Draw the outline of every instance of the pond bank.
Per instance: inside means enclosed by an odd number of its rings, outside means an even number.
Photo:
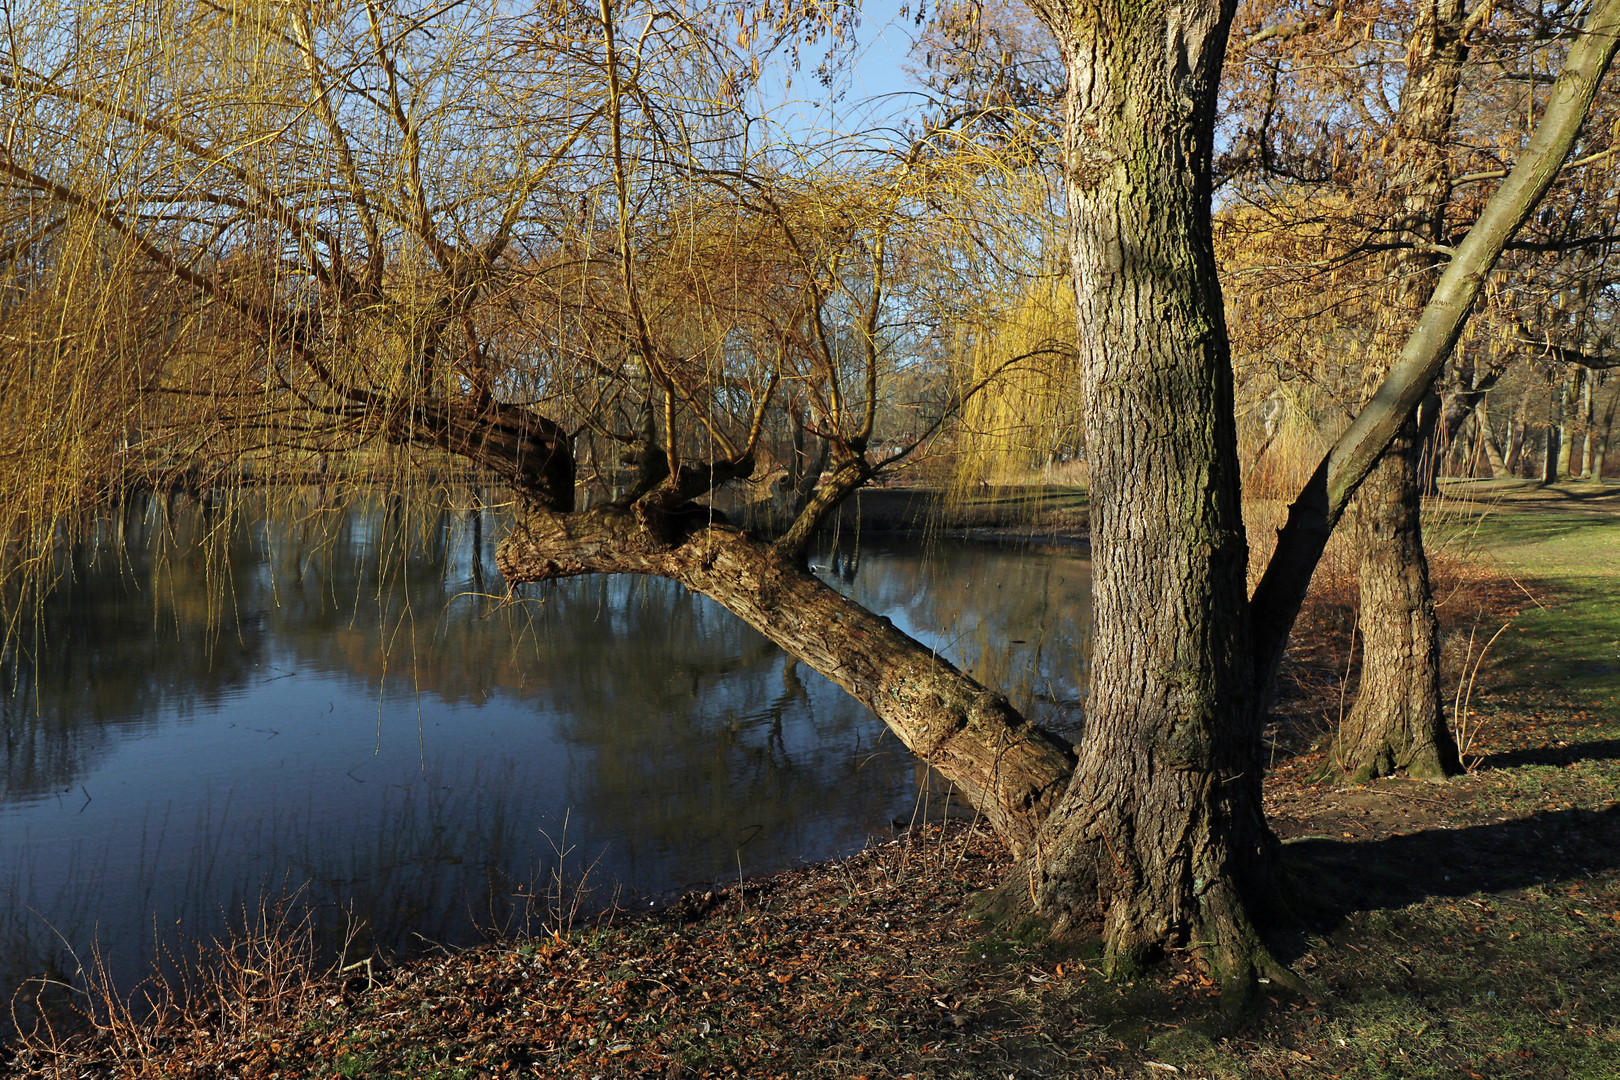
[[[1275,940],[1287,961],[1330,992],[1321,1005],[1263,996],[1256,1012],[1233,1025],[1222,1020],[1206,979],[1174,962],[1135,984],[1103,983],[1085,952],[1055,948],[1026,930],[974,922],[971,897],[1007,872],[1001,849],[970,820],[924,825],[841,860],[685,898],[668,910],[450,953],[387,970],[312,973],[288,947],[240,953],[193,1010],[158,1026],[108,1025],[99,1035],[13,1047],[8,1073],[19,1076],[312,1077],[793,1077],[1201,1077],[1612,1077],[1620,1072],[1620,718],[1603,657],[1571,657],[1566,642],[1597,643],[1613,624],[1615,558],[1593,570],[1588,553],[1620,550],[1620,506],[1595,517],[1584,501],[1577,526],[1547,520],[1551,508],[1499,509],[1472,526],[1470,557],[1450,560],[1449,594],[1485,599],[1467,614],[1489,628],[1514,620],[1495,651],[1484,658],[1474,696],[1476,771],[1443,787],[1389,780],[1345,791],[1306,784],[1315,753],[1282,751],[1267,785],[1268,813],[1282,838],[1302,922]],[[1305,680],[1288,713],[1297,745],[1336,708],[1340,688]],[[1588,570],[1610,583],[1607,606],[1595,597]],[[1451,634],[1466,629],[1455,607],[1442,604]]]

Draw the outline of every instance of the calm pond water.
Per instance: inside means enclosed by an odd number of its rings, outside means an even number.
[[[130,508],[74,556],[64,582],[0,660],[0,993],[44,972],[67,977],[96,942],[120,981],[145,972],[159,947],[240,925],[243,906],[294,893],[335,942],[353,917],[363,928],[354,949],[400,952],[423,940],[463,943],[523,915],[525,897],[561,877],[596,887],[589,901],[629,903],[846,852],[915,813],[926,776],[870,713],[715,604],[659,579],[595,577],[529,589],[522,601],[502,603],[492,557],[500,523],[491,511],[308,508],[299,521],[177,513],[156,503]],[[1060,731],[1076,730],[1089,642],[1089,565],[1080,552],[946,543],[923,549],[865,543],[816,556],[817,571]]]

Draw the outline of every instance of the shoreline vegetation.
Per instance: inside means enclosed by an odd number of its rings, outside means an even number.
[[[1390,779],[1344,789],[1310,781],[1355,688],[1354,575],[1330,548],[1294,638],[1272,727],[1267,817],[1283,841],[1293,909],[1272,942],[1281,957],[1324,992],[1316,1003],[1265,990],[1245,1013],[1224,1013],[1213,985],[1179,955],[1132,982],[1105,982],[1087,945],[1047,940],[1038,924],[1009,925],[981,917],[974,896],[1002,881],[1010,862],[987,828],[935,790],[911,821],[854,856],[684,897],[664,909],[587,919],[569,903],[587,898],[588,881],[544,899],[548,930],[399,963],[315,962],[307,924],[264,910],[144,1015],[91,986],[79,1023],[36,1024],[0,1051],[0,1074],[19,1077],[472,1078],[924,1077],[1611,1078],[1620,1072],[1620,614],[1620,487],[1610,484],[1448,483],[1427,522],[1455,724],[1470,772],[1447,785]],[[1085,535],[1085,498],[1055,489],[1020,498],[995,490],[953,498],[890,488],[867,493],[838,530],[1073,541]]]

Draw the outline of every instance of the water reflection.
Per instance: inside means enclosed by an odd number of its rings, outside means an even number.
[[[70,953],[98,939],[116,971],[128,979],[176,924],[204,936],[261,893],[300,888],[339,934],[347,911],[363,916],[369,944],[393,948],[421,939],[460,941],[512,914],[516,884],[555,870],[560,845],[573,851],[563,872],[654,894],[836,853],[913,811],[918,773],[912,760],[866,711],[721,609],[665,581],[596,577],[537,588],[517,602],[485,595],[500,522],[468,497],[442,502],[385,500],[353,510],[311,498],[299,511],[276,516],[142,504],[108,521],[98,542],[74,552],[63,584],[0,662],[0,734],[6,749],[0,788],[0,990],[47,969],[71,972]],[[828,578],[1060,729],[1076,723],[1087,635],[1084,561],[1072,554],[957,546],[922,552],[870,547],[823,556]]]

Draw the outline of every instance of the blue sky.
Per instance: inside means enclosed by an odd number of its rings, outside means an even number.
[[[822,86],[814,73],[823,56],[805,52],[799,71],[788,71],[785,64],[777,61],[764,70],[759,93],[777,125],[789,131],[809,129],[854,132],[892,124],[902,114],[913,111],[922,100],[919,87],[903,70],[916,29],[910,19],[901,19],[894,2],[865,3],[852,64],[844,65],[830,89]]]

